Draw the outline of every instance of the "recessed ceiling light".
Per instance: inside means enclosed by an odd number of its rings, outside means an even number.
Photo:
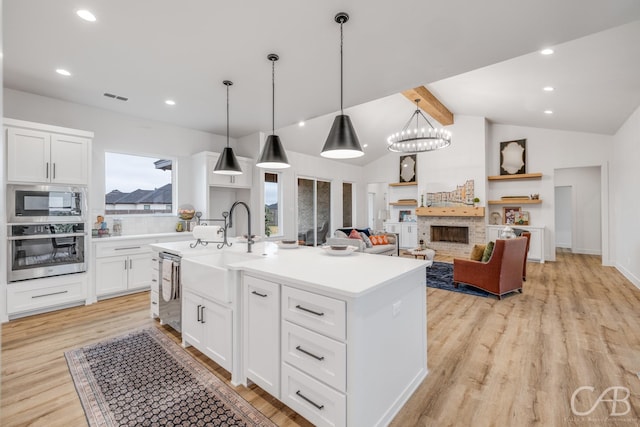
[[[298,127],[302,127],[305,126],[305,122],[303,121],[299,121],[298,125],[300,126]]]
[[[550,86],[547,86],[542,89],[547,92],[551,92],[555,90],[555,88]]]
[[[56,72],[61,75],[66,76],[71,76],[71,73],[68,71],[64,69],[56,69]]]
[[[542,49],[540,53],[543,55],[550,55],[554,53],[554,50],[550,48]]]
[[[165,99],[165,104],[172,106],[176,104],[175,101],[171,100],[172,99],[167,99],[166,101]]]
[[[550,115],[553,114],[553,111],[551,110],[546,110],[545,109],[544,114]]]
[[[96,17],[90,11],[86,10],[78,10],[76,13],[78,16],[84,20],[91,22],[95,22],[96,21]]]

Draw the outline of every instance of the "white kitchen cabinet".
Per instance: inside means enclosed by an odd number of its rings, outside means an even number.
[[[5,125],[7,129],[7,178],[9,182],[49,183],[83,185],[87,185],[89,180],[89,154],[91,133],[27,122],[5,119]],[[56,134],[55,130],[62,132]]]
[[[418,237],[417,222],[408,222],[404,223],[398,222],[385,222],[384,228],[386,232],[398,234],[399,238],[399,248],[414,248],[418,246]]]
[[[94,242],[94,272],[95,296],[102,297],[139,291],[150,288],[152,281],[152,252],[149,245],[154,239],[139,239],[134,240]]]
[[[208,299],[183,289],[182,337],[184,346],[192,345],[226,370],[231,371],[232,367],[232,311],[229,307],[223,306]]]
[[[151,261],[148,250],[143,253],[121,256],[117,256],[97,258],[95,263],[96,291],[98,297],[110,294],[146,289],[150,287],[151,282],[151,278],[149,273],[151,269]]]
[[[407,223],[401,223],[400,247],[405,248],[414,248],[418,246],[418,241],[417,222],[411,222]]]
[[[253,168],[253,163],[252,159],[241,157],[236,157],[239,163],[243,173],[239,175],[225,175],[213,173],[214,168],[221,153],[206,152],[206,156],[207,180],[209,185],[214,186],[245,188],[249,188],[252,186]]]
[[[529,250],[527,258],[529,260],[544,263],[545,261],[544,249],[545,245],[544,241],[545,227],[522,226],[519,225],[510,227],[528,231],[531,233],[529,245]],[[487,228],[487,239],[490,241],[494,241],[499,238],[500,232],[506,225],[489,225]]]
[[[6,301],[7,307],[7,314],[12,318],[51,310],[85,303],[86,297],[87,273],[79,273],[12,283],[7,284],[7,297]]]
[[[244,276],[244,304],[246,308],[244,316],[245,334],[244,354],[245,376],[256,384],[275,397],[280,398],[280,285],[272,282],[250,276]]]
[[[159,252],[156,250],[152,250],[150,258],[151,268],[151,275],[150,280],[151,280],[150,303],[150,314],[152,318],[159,318],[159,304],[160,286],[159,259]]]

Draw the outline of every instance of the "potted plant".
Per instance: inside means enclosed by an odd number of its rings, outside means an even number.
[[[477,206],[480,201],[481,200],[477,197],[476,196],[473,200],[474,207],[478,207]]]

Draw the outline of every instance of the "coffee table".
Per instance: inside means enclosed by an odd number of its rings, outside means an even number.
[[[417,248],[408,251],[410,255],[413,255],[417,260],[419,256],[420,257],[421,257],[425,260],[430,260],[432,261],[435,255],[435,251],[431,249],[421,249]]]

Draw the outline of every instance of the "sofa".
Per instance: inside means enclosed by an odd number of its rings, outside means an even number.
[[[349,229],[339,229],[335,231],[333,236],[328,238],[326,244],[329,245],[347,245],[356,246],[358,252],[383,255],[394,256],[398,256],[398,246],[397,235],[392,233],[383,233],[385,232],[376,233],[369,229],[347,228]],[[389,244],[374,245],[366,242],[372,236],[386,236],[387,240]],[[352,232],[353,229],[360,235],[361,239],[353,238],[349,238],[349,236]],[[364,238],[366,236],[366,241]]]

